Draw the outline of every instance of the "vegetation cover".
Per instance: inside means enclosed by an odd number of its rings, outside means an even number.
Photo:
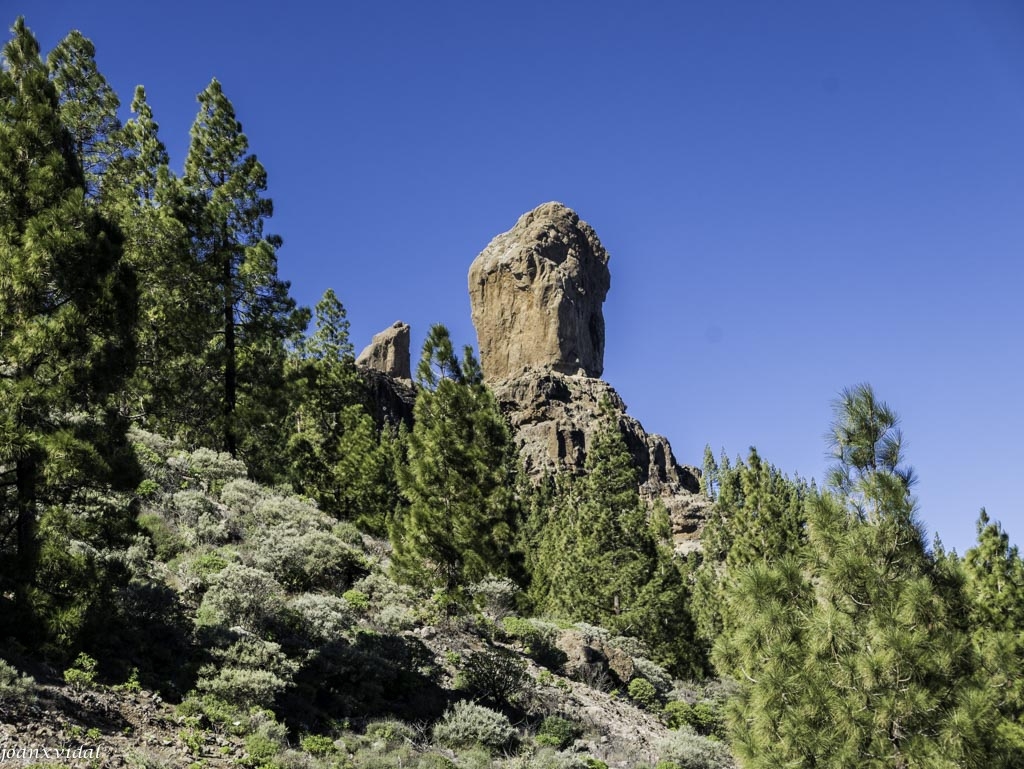
[[[421,353],[412,426],[375,421],[371,391],[356,368],[344,305],[330,288],[312,311],[297,306],[276,271],[281,238],[264,231],[273,211],[266,176],[220,83],[202,91],[183,176],[173,174],[143,87],[136,90],[126,122],[87,37],[73,31],[45,57],[22,18],[3,49],[0,77],[0,684],[0,720],[30,734],[50,707],[64,738],[109,739],[137,766],[228,765],[253,767],[468,766],[547,767],[1019,767],[1024,763],[1024,564],[1003,527],[980,512],[977,544],[963,556],[924,541],[896,414],[865,384],[844,391],[836,401],[830,446],[836,464],[823,486],[785,475],[752,449],[745,460],[706,455],[701,483],[711,514],[697,554],[677,556],[666,511],[641,499],[636,470],[613,412],[607,409],[582,471],[531,482],[521,471],[510,431],[469,347],[459,356],[444,325],[433,326]],[[86,720],[97,700],[110,712],[134,703],[140,726],[163,734],[164,753],[132,735],[132,721]]]

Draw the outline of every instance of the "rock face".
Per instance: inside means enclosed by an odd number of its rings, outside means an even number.
[[[522,216],[511,230],[495,238],[470,266],[469,285],[473,321],[477,331],[483,375],[511,424],[526,472],[535,478],[554,471],[582,472],[588,448],[601,425],[601,403],[609,403],[641,475],[640,493],[651,503],[660,499],[669,512],[677,551],[686,552],[699,548],[699,535],[707,516],[707,503],[699,491],[699,470],[678,464],[665,437],[647,433],[639,422],[626,414],[625,403],[611,386],[599,378],[603,370],[604,324],[601,306],[610,285],[608,256],[593,230],[571,210],[558,203],[547,203]]]
[[[698,548],[699,535],[707,516],[707,501],[699,493],[699,469],[678,464],[667,439],[659,435],[647,433],[641,423],[626,413],[626,406],[616,391],[600,378],[569,376],[553,371],[545,373],[534,372],[490,385],[502,411],[509,419],[526,472],[533,478],[557,471],[578,473],[583,470],[588,447],[602,426],[601,402],[609,403],[640,474],[640,494],[651,503],[660,499],[669,513],[676,549],[683,553]]]
[[[411,381],[410,340],[410,326],[397,320],[392,326],[374,335],[370,343],[359,355],[355,361],[358,366],[380,372],[394,378]]]
[[[388,425],[395,426],[402,422],[411,427],[415,400],[415,391],[411,378],[410,341],[410,326],[397,320],[392,326],[374,335],[370,343],[359,355],[356,362],[364,381],[372,412],[378,428]]]
[[[488,382],[502,381],[528,370],[547,370],[598,377],[602,374],[605,336],[602,305],[610,285],[608,256],[593,229],[571,209],[551,201],[522,216],[511,230],[495,237],[469,268],[469,286],[473,322],[476,328],[482,369]]]

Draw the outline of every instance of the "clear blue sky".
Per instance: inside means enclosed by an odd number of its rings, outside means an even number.
[[[492,237],[540,202],[559,199],[593,225],[612,256],[605,375],[648,429],[669,436],[679,460],[698,465],[705,443],[734,455],[752,445],[783,470],[821,478],[830,401],[842,387],[865,381],[902,414],[925,524],[962,553],[970,544],[981,505],[1024,543],[1024,501],[1020,444],[1024,428],[1024,6],[1015,0],[634,2],[194,2],[24,0],[4,3],[10,22],[22,12],[46,49],[75,27],[97,43],[99,66],[128,105],[135,84],[145,85],[177,170],[183,162],[198,92],[216,75],[234,103],[255,152],[266,166],[277,211],[270,228],[285,237],[279,268],[300,301],[312,305],[327,287],[334,287],[349,311],[356,348],[397,318],[412,323],[417,346],[431,322],[446,322],[457,341],[475,343],[466,288],[467,266]]]

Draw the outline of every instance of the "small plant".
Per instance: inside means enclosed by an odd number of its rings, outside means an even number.
[[[355,589],[349,589],[342,594],[342,598],[358,611],[365,611],[369,606],[369,597],[362,591]]]
[[[135,694],[140,692],[142,688],[139,679],[139,675],[138,668],[132,668],[128,680],[122,684],[114,685],[113,689],[117,691]]]
[[[656,746],[661,759],[658,765],[670,769],[685,767],[689,769],[726,769],[733,766],[731,756],[725,744],[715,739],[701,736],[688,727],[672,732]]]
[[[16,669],[5,661],[0,658],[0,707],[8,707],[28,704],[35,700],[36,682],[31,677],[22,674]]]
[[[201,730],[194,728],[190,728],[179,732],[179,737],[188,749],[191,754],[195,756],[202,756],[205,740],[205,736]]]
[[[666,704],[664,711],[665,719],[669,728],[676,729],[690,727],[700,735],[724,738],[725,728],[723,719],[719,709],[714,703],[705,701],[699,702],[692,705],[682,701],[673,701]]]
[[[511,745],[516,735],[515,730],[505,716],[488,708],[465,701],[460,701],[454,705],[434,728],[434,737],[437,742],[449,748],[470,748],[479,744],[492,752],[497,752]]]
[[[459,667],[461,663],[461,656],[456,652],[452,651],[448,651],[443,654],[445,659],[448,664],[454,667]]]
[[[96,669],[97,664],[96,660],[84,653],[80,653],[76,659],[72,667],[68,669],[64,672],[64,679],[66,683],[74,689],[81,691],[91,688],[95,685]]]
[[[462,672],[462,682],[465,689],[478,697],[486,698],[497,704],[508,703],[523,690],[528,679],[525,662],[507,650],[498,648],[490,651],[473,652],[467,657]]]
[[[556,716],[551,716],[544,719],[539,728],[535,740],[538,746],[550,746],[560,750],[567,748],[581,733],[580,729],[569,720]]]
[[[302,749],[311,754],[317,756],[326,756],[337,752],[337,749],[332,738],[322,735],[308,735],[301,740],[301,745]]]
[[[548,669],[541,669],[538,674],[537,679],[538,683],[543,686],[546,685],[552,685],[554,682],[554,675]]]
[[[86,732],[86,736],[91,740],[98,740],[102,736],[102,732],[96,727],[91,727]]]
[[[644,678],[635,678],[628,686],[628,696],[645,709],[652,709],[658,704],[658,697],[657,690],[651,682]]]

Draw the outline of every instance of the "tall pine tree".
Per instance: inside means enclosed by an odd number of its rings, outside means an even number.
[[[448,330],[437,324],[430,331],[417,372],[420,388],[414,409],[414,425],[405,445],[405,460],[396,467],[400,493],[404,500],[389,525],[397,574],[409,581],[435,587],[455,598],[464,587],[490,574],[503,575],[509,572],[512,526],[515,515],[514,453],[509,431],[494,399],[485,386],[471,348],[465,347],[461,362],[455,356]]]
[[[62,125],[58,96],[40,56],[39,45],[20,18],[3,50],[4,69],[0,76],[0,398],[0,511],[8,539],[3,540],[2,576],[7,587],[12,587],[26,628],[36,625],[31,615],[61,588],[59,573],[52,584],[38,571],[43,544],[38,523],[44,509],[60,509],[82,486],[112,484],[122,477],[114,465],[123,446],[124,426],[109,407],[109,399],[132,368],[134,352],[132,333],[136,298],[133,274],[121,258],[120,235],[86,200],[86,184],[73,135]]]
[[[967,603],[956,576],[926,549],[915,517],[916,503],[911,491],[913,472],[903,463],[897,416],[864,385],[845,391],[836,402],[832,446],[835,459],[831,490],[811,497],[808,503],[809,538],[806,553],[753,563],[741,570],[725,595],[724,628],[713,651],[716,667],[742,684],[730,716],[733,745],[746,766],[885,767],[991,767],[997,754],[993,731],[998,718],[990,694],[978,685],[978,666],[967,623]]]
[[[87,195],[91,199],[97,196],[104,173],[119,153],[116,136],[120,127],[118,116],[119,98],[97,67],[94,44],[78,30],[74,30],[52,49],[47,58],[52,80],[57,90],[61,120],[72,136],[74,150],[85,176]]]
[[[276,396],[282,386],[286,341],[304,328],[309,314],[298,310],[288,292],[289,284],[277,276],[277,252],[282,242],[278,236],[264,234],[264,223],[273,213],[272,201],[264,195],[267,185],[266,171],[255,155],[248,153],[248,141],[219,82],[215,78],[198,97],[200,109],[193,126],[183,179],[189,199],[188,226],[196,260],[209,290],[201,297],[208,305],[207,363],[220,393],[210,393],[210,402],[218,406],[202,424],[193,425],[201,440],[213,440],[220,449],[243,457],[258,477],[275,477],[272,450],[281,448],[284,438],[280,428],[284,420],[286,404]],[[203,434],[209,424],[215,434]]]
[[[169,435],[178,435],[186,425],[197,424],[206,416],[201,410],[204,380],[202,362],[206,347],[203,331],[208,327],[205,305],[199,301],[205,287],[196,268],[182,217],[182,188],[169,169],[169,159],[143,88],[138,86],[131,104],[133,115],[114,135],[113,141],[120,149],[103,174],[100,196],[100,210],[118,225],[124,236],[124,257],[135,270],[139,286],[138,365],[135,373],[126,385],[122,408],[133,420]]]
[[[349,340],[345,309],[333,291],[328,289],[315,309],[316,331],[297,345],[290,359],[292,395],[295,405],[291,420],[294,428],[288,444],[288,478],[299,492],[316,499],[322,509],[340,518],[355,520],[376,531],[383,530],[386,516],[396,502],[391,452],[391,437],[387,431],[378,434],[366,404],[366,391],[355,365],[354,351]]]

